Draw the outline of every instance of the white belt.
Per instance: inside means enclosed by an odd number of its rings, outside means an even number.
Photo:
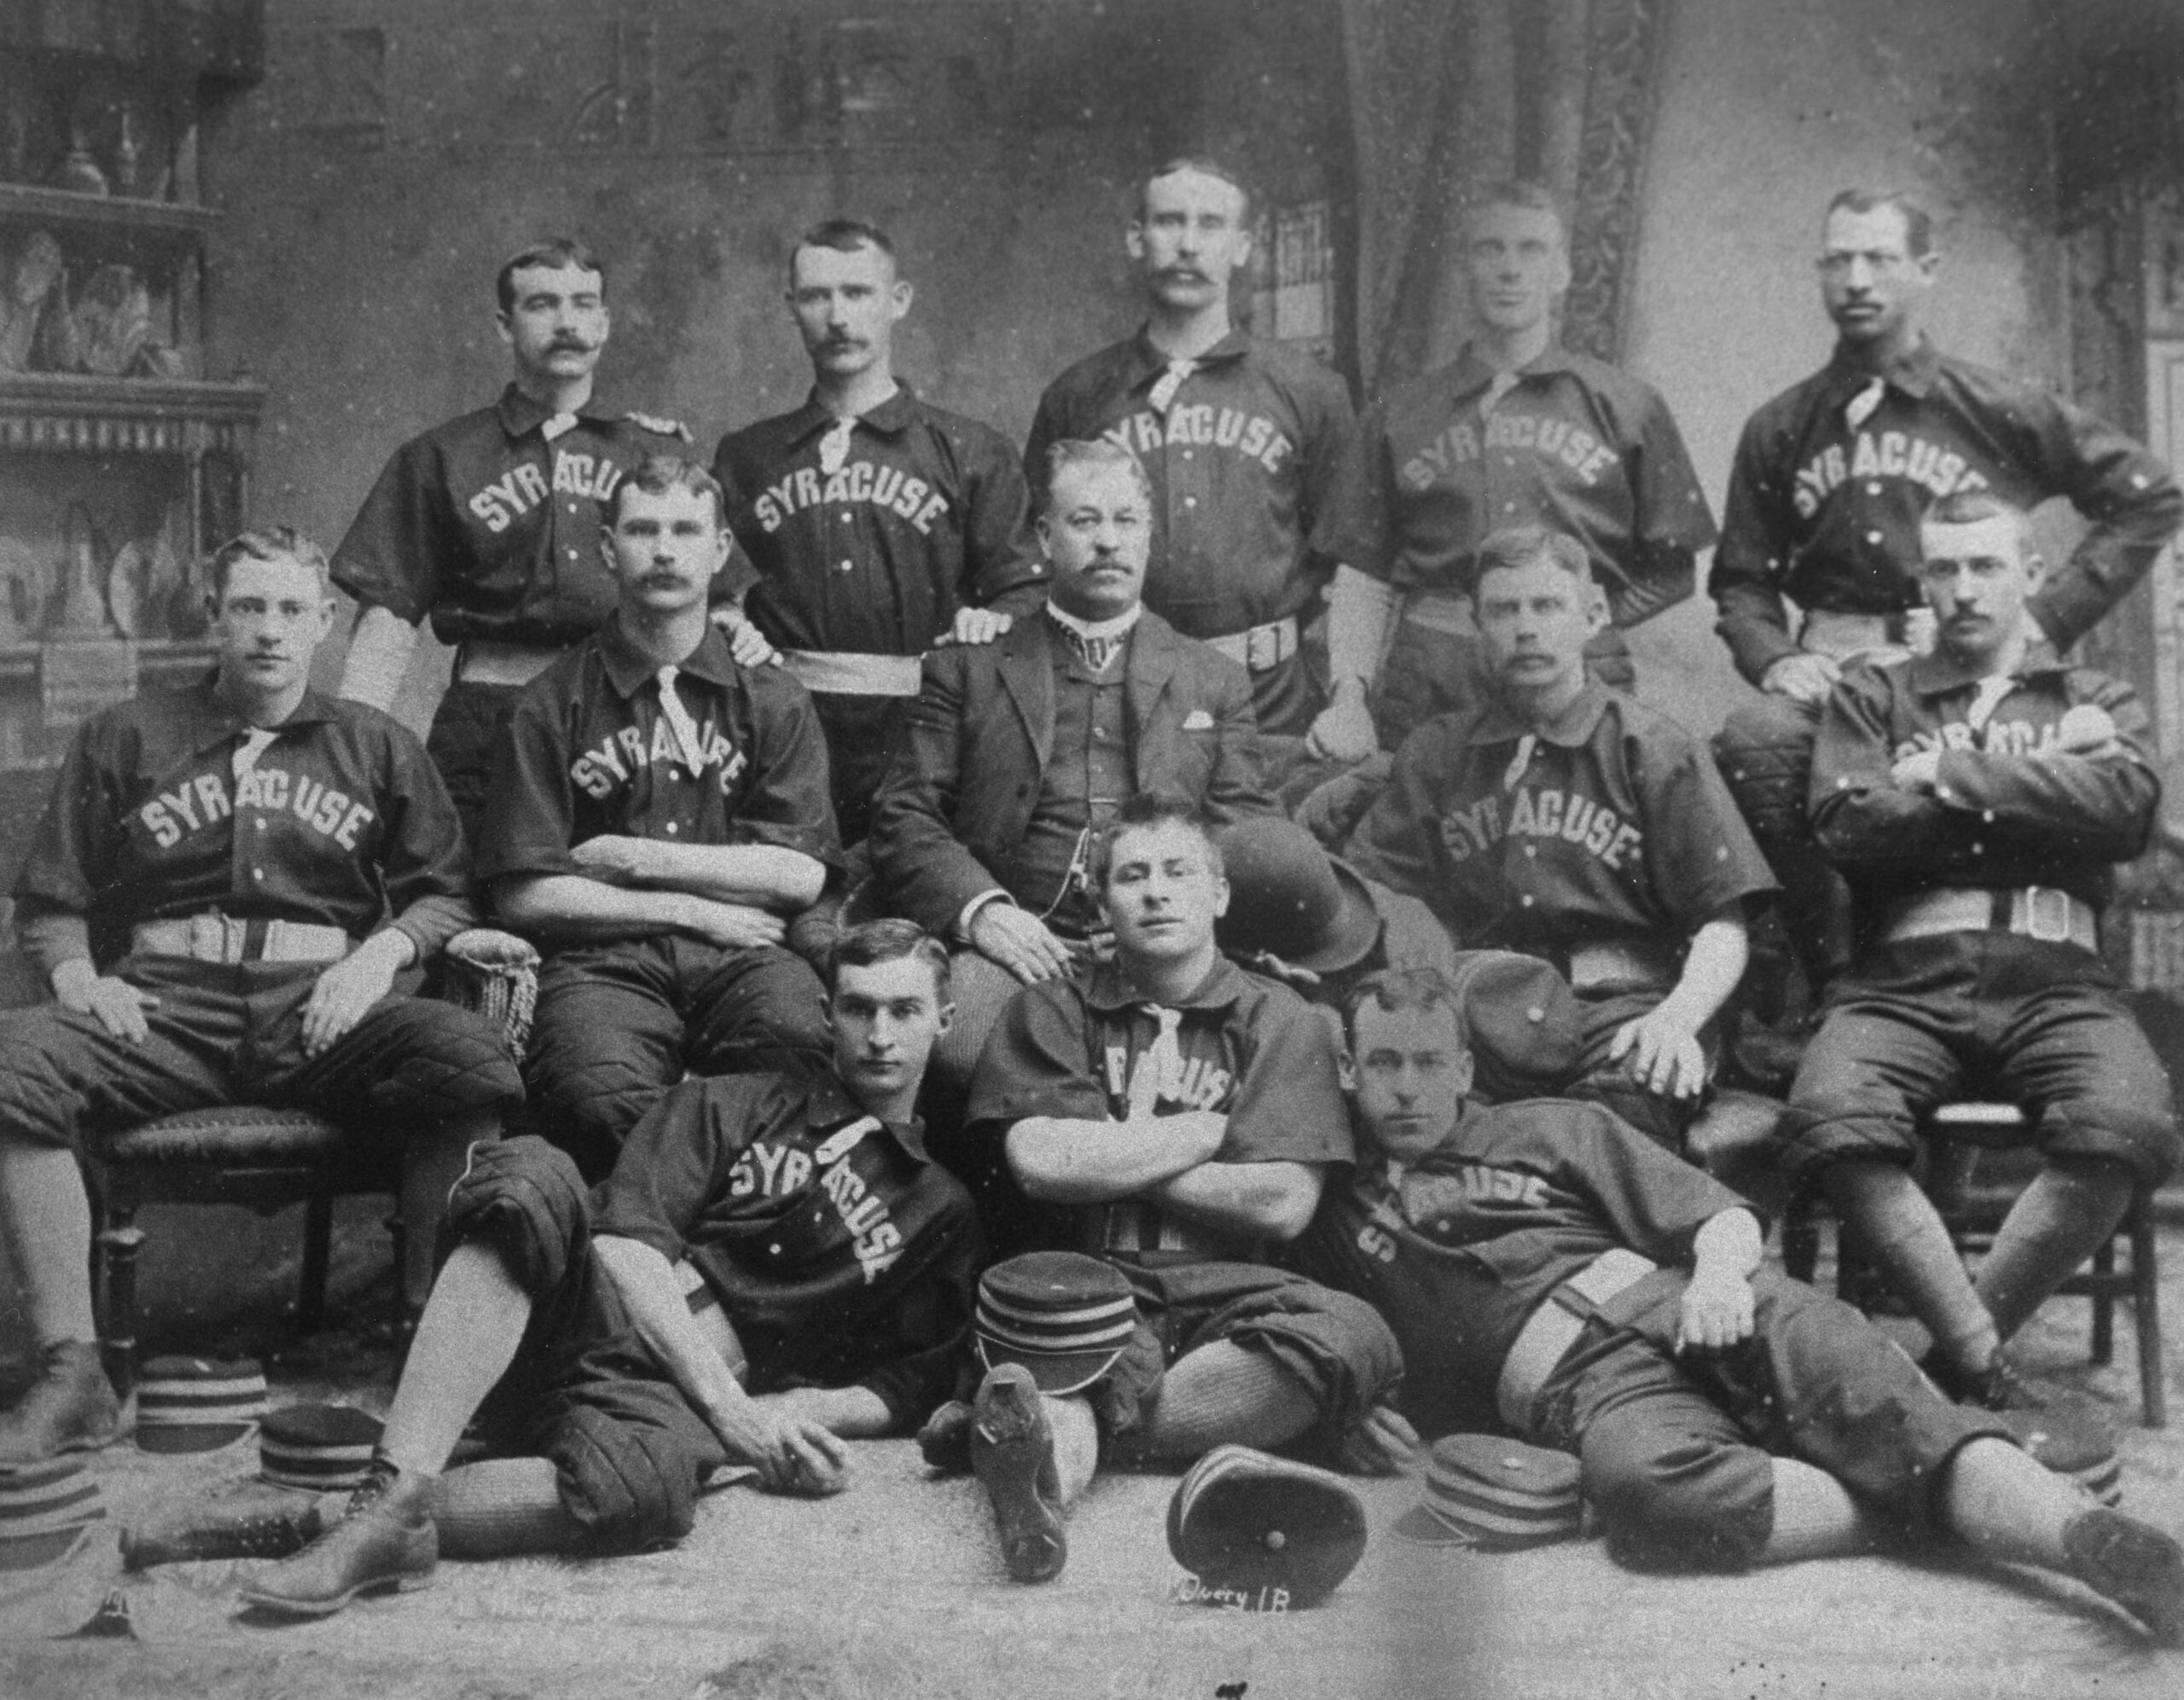
[[[1249,629],[1243,632],[1201,640],[1212,647],[1254,672],[1269,671],[1296,653],[1299,641],[1298,623],[1293,616]]]
[[[781,657],[788,671],[814,693],[886,697],[917,697],[921,688],[921,657],[859,653],[786,650]]]
[[[1838,661],[1862,658],[1881,665],[1931,651],[1936,624],[1929,610],[1919,609],[1896,614],[1862,613],[1822,610],[1809,611],[1804,615],[1798,638],[1800,648]]]
[[[1496,1387],[1497,1408],[1506,1423],[1520,1434],[1528,1430],[1532,1407],[1547,1381],[1579,1335],[1593,1311],[1658,1268],[1658,1264],[1634,1251],[1620,1247],[1604,1251],[1583,1269],[1559,1285],[1530,1315],[1507,1355]]]
[[[1472,601],[1467,595],[1442,591],[1419,591],[1412,593],[1403,607],[1402,618],[1406,622],[1448,635],[1475,638],[1478,635]]]
[[[461,644],[455,674],[459,682],[506,686],[526,686],[565,652],[559,647],[523,645],[494,640],[468,640]]]
[[[2048,943],[2071,943],[2091,952],[2098,952],[2098,918],[2091,905],[2058,887],[2032,886],[2002,890],[1943,888],[1925,891],[1904,900],[1890,913],[1884,935],[1889,942],[1965,931],[2002,931]]]
[[[233,964],[253,960],[279,962],[332,961],[346,956],[352,944],[346,931],[334,925],[272,920],[254,923],[209,912],[193,916],[140,923],[131,930],[131,948],[133,954],[183,957],[210,963]]]
[[[1654,986],[1674,983],[1677,975],[1666,951],[1650,951],[1624,942],[1582,943],[1571,947],[1568,953],[1567,978],[1573,990],[1582,994],[1611,984]]]

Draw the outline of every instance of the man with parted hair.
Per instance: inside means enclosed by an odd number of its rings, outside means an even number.
[[[988,642],[1041,601],[1041,560],[1030,531],[1025,484],[1010,446],[992,427],[922,401],[894,373],[892,337],[914,300],[889,236],[863,221],[832,218],[805,231],[791,252],[787,300],[815,374],[804,405],[723,436],[712,465],[729,499],[729,522],[747,563],[735,584],[752,619],[814,695],[832,757],[834,801],[845,846],[866,838],[874,798],[920,685],[919,658],[936,644]]]
[[[2066,499],[2089,524],[2066,563],[2043,582],[2027,609],[2038,636],[2059,656],[2106,615],[2145,574],[2184,519],[2184,492],[2158,457],[2110,425],[2036,386],[1938,352],[1920,323],[1941,261],[1927,212],[1904,195],[1851,189],[1830,201],[1818,261],[1821,299],[1838,335],[1829,364],[1768,403],[1746,422],[1734,463],[1722,538],[1707,586],[1721,615],[1717,629],[1742,675],[1764,695],[1728,716],[1716,747],[1726,777],[1784,885],[1783,909],[1792,943],[1815,985],[1842,969],[1851,949],[1846,907],[1804,820],[1814,732],[1830,691],[1852,659],[1888,663],[1931,647],[1931,629],[1920,601],[1919,519],[1931,502],[1956,491],[1986,490],[2026,511],[2054,496]]]
[[[165,1114],[242,1101],[313,1107],[405,1151],[401,1207],[409,1233],[404,1293],[421,1303],[444,1198],[473,1141],[492,1139],[522,1087],[497,1030],[470,1011],[407,995],[447,941],[474,921],[462,833],[445,788],[415,737],[379,710],[322,697],[309,687],[311,659],[335,619],[324,554],[291,529],[248,531],[214,552],[207,564],[215,673],[183,690],[147,692],[91,719],[76,735],[13,892],[21,944],[55,1001],[0,1017],[0,1228],[40,1350],[38,1376],[17,1407],[0,1417],[0,1467],[111,1442],[120,1413],[100,1364],[88,1275],[91,1217],[76,1157],[115,1133]]]
[[[647,455],[679,451],[688,434],[679,424],[601,406],[594,395],[595,372],[610,332],[605,266],[583,243],[563,237],[523,250],[496,275],[496,325],[515,373],[496,404],[461,416],[403,444],[386,464],[334,556],[333,580],[361,604],[338,694],[386,710],[398,693],[421,623],[430,617],[435,637],[457,649],[452,679],[426,740],[474,845],[498,731],[518,691],[569,645],[592,632],[614,605],[614,583],[600,567],[595,544],[601,507],[626,471]]]
[[[705,1075],[780,1066],[825,1053],[821,989],[810,969],[783,947],[788,919],[814,902],[840,855],[829,800],[825,743],[805,688],[777,666],[742,664],[708,617],[708,595],[733,552],[717,483],[698,465],[665,455],[641,461],[607,498],[598,541],[619,593],[609,619],[523,689],[503,730],[476,869],[507,924],[545,943],[526,1077],[543,1129],[594,1180],[610,1168],[621,1139],[654,1099],[688,1070]]]
[[[1809,800],[1818,845],[1850,883],[1859,951],[1835,984],[1796,1077],[1782,1130],[1782,1158],[1792,1179],[1814,1178],[1934,1339],[1928,1370],[1948,1391],[2003,1410],[2039,1404],[2004,1352],[2004,1343],[2118,1225],[2136,1187],[2158,1186],[2175,1165],[2180,1146],[2166,1076],[2099,952],[2099,916],[2111,896],[2115,867],[2145,850],[2160,794],[2144,711],[2129,685],[2059,659],[2047,643],[2041,610],[2054,606],[2022,511],[1988,489],[1954,490],[1928,507],[1920,525],[1920,583],[1937,633],[1928,655],[1848,665],[1824,705]],[[2044,1164],[2006,1217],[1973,1281],[1914,1173],[1924,1113],[1957,1094],[2022,1104]]]
[[[1767,869],[1704,748],[1682,725],[1589,677],[1584,649],[1606,618],[1594,599],[1590,559],[1577,538],[1528,527],[1495,534],[1480,545],[1472,595],[1489,689],[1478,703],[1426,722],[1397,751],[1391,779],[1350,839],[1345,854],[1361,873],[1432,906],[1461,948],[1502,948],[1543,957],[1565,972],[1586,1011],[1583,1075],[1572,1094],[1595,1098],[1678,1153],[1710,1078],[1714,1020],[1739,983],[1747,960],[1747,905],[1773,887]]]
[[[1364,432],[1377,542],[1336,578],[1329,617],[1330,678],[1342,725],[1330,752],[1356,761],[1379,745],[1390,751],[1433,714],[1470,705],[1485,688],[1469,598],[1484,538],[1519,525],[1539,525],[1576,539],[1605,598],[1609,619],[1588,646],[1589,664],[1605,683],[1628,690],[1635,681],[1623,632],[1690,596],[1695,586],[1695,556],[1715,541],[1714,524],[1675,421],[1658,392],[1636,377],[1560,345],[1554,317],[1571,281],[1566,225],[1552,195],[1537,183],[1508,182],[1485,188],[1465,219],[1461,266],[1471,306],[1472,334],[1449,367],[1397,386],[1368,414]]]
[[[1252,258],[1251,199],[1236,177],[1214,161],[1190,157],[1161,164],[1141,183],[1124,241],[1147,299],[1147,320],[1135,335],[1078,362],[1050,385],[1040,403],[1024,458],[1036,504],[1043,493],[1048,447],[1059,440],[1106,437],[1134,450],[1148,470],[1153,496],[1146,605],[1187,636],[1208,642],[1247,669],[1261,732],[1302,738],[1319,726],[1325,699],[1299,647],[1299,624],[1311,620],[1336,566],[1360,558],[1364,496],[1359,439],[1350,401],[1340,376],[1314,360],[1232,326],[1229,282]]]
[[[849,1439],[910,1432],[951,1389],[967,1343],[979,1245],[969,1198],[926,1154],[915,1104],[930,1047],[950,1019],[946,953],[911,923],[882,920],[842,933],[831,961],[830,1067],[684,1082],[643,1117],[611,1176],[589,1196],[567,1157],[534,1137],[480,1148],[449,1201],[449,1249],[396,1391],[370,1471],[340,1519],[305,1551],[258,1575],[241,1592],[248,1604],[286,1616],[327,1616],[362,1592],[418,1585],[442,1556],[639,1552],[688,1534],[705,1477],[723,1465],[749,1465],[766,1490],[823,1496],[849,1486]],[[485,1459],[448,1466],[467,1426],[488,1446]]]
[[[2184,1551],[2162,1529],[2095,1504],[2077,1485],[2028,1457],[1998,1418],[1948,1404],[1896,1343],[1851,1307],[1761,1266],[1762,1221],[1734,1192],[1660,1151],[1599,1106],[1548,1099],[1490,1106],[1469,1099],[1473,1059],[1456,993],[1431,969],[1381,973],[1355,987],[1346,1004],[1347,1070],[1359,1153],[1294,1250],[1301,1268],[1379,1306],[1405,1355],[1401,1415],[1429,1441],[1452,1434],[1506,1434],[1577,1455],[1585,1508],[1618,1560],[1641,1567],[1729,1571],[1873,1551],[1906,1534],[1953,1535],[1988,1564],[2035,1564],[2075,1577],[2126,1609],[2164,1642],[2184,1638]]]

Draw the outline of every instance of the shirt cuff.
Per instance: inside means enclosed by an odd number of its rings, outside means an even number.
[[[75,960],[93,960],[88,924],[82,915],[71,913],[49,912],[19,918],[16,929],[19,943],[39,974],[41,989],[49,990],[51,972],[64,962]]]
[[[1015,900],[1005,889],[996,887],[975,896],[965,904],[956,919],[954,928],[955,936],[961,943],[967,945],[971,943],[971,928],[977,915],[988,905],[999,901],[1015,908]]]

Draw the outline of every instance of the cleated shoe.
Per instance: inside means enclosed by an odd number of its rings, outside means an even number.
[[[390,1588],[406,1591],[423,1587],[430,1581],[438,1560],[438,1536],[429,1508],[433,1477],[402,1471],[381,1456],[349,1500],[345,1513],[299,1554],[271,1566],[240,1592],[247,1604],[280,1616],[316,1617],[337,1612],[359,1593]]]
[[[969,1434],[970,1466],[985,1488],[993,1506],[1008,1573],[1018,1582],[1043,1582],[1060,1574],[1067,1558],[1051,1430],[1030,1370],[1006,1362],[990,1370],[979,1389]]]
[[[164,1511],[144,1524],[125,1526],[119,1539],[124,1568],[134,1571],[171,1563],[288,1558],[300,1552],[340,1517],[341,1499],[276,1490],[256,1492],[222,1500],[200,1501]]]
[[[2065,1527],[2064,1544],[2071,1574],[2106,1598],[2119,1604],[2147,1627],[2155,1640],[2166,1646],[2184,1644],[2184,1548],[2165,1533],[2122,1512],[2100,1506],[2076,1514]]]
[[[0,1468],[11,1468],[43,1461],[62,1453],[102,1448],[122,1439],[126,1430],[122,1406],[102,1366],[100,1348],[95,1342],[61,1341],[42,1349],[39,1375],[14,1409],[0,1415]]]
[[[962,1474],[972,1469],[970,1436],[974,1416],[971,1407],[960,1400],[950,1400],[935,1409],[915,1437],[926,1465],[944,1473]]]

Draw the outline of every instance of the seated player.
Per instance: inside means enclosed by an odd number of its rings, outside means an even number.
[[[1583,1495],[1618,1560],[1633,1564],[1726,1570],[1864,1551],[1896,1530],[1954,1535],[1989,1562],[2036,1564],[2072,1575],[2124,1607],[2166,1641],[2184,1636],[2184,1552],[2164,1532],[2103,1506],[2024,1453],[1997,1417],[1948,1403],[1887,1337],[1850,1306],[1760,1267],[1762,1223],[1734,1192],[1659,1150],[1599,1105],[1548,1099],[1493,1107],[1467,1100],[1472,1065],[1455,995],[1431,970],[1385,973],[1357,987],[1347,1012],[1360,1163],[1328,1197],[1298,1250],[1303,1267],[1375,1303],[1395,1327],[1407,1364],[1400,1411],[1428,1437],[1460,1430],[1503,1430],[1579,1457]],[[1374,1427],[1401,1440],[1403,1419],[1382,1413]]]
[[[1774,883],[1703,747],[1682,725],[1587,678],[1584,648],[1600,620],[1585,550],[1572,538],[1531,527],[1499,532],[1481,545],[1474,592],[1481,644],[1493,688],[1481,704],[1428,721],[1403,743],[1390,782],[1350,840],[1346,854],[1362,875],[1425,899],[1465,949],[1495,947],[1538,955],[1561,968],[1588,1010],[1585,1071],[1574,1094],[1599,1100],[1679,1154],[1708,1077],[1711,1023],[1740,981],[1747,959],[1745,905]]]
[[[1086,940],[1102,927],[1101,902],[1088,878],[1090,844],[1126,799],[1155,786],[1192,798],[1218,821],[1272,809],[1261,786],[1250,677],[1240,664],[1175,630],[1140,601],[1153,527],[1150,484],[1130,450],[1103,440],[1054,444],[1037,529],[1051,580],[1043,616],[1022,619],[991,645],[939,649],[926,658],[923,688],[875,815],[871,843],[878,894],[886,908],[959,943],[957,1026],[936,1058],[936,1071],[952,1082],[967,1081],[1001,1007],[1015,989],[1070,974]]]
[[[847,1486],[847,1439],[909,1431],[950,1390],[967,1343],[978,1246],[968,1196],[926,1156],[913,1107],[932,1042],[950,1018],[945,952],[908,922],[880,920],[839,938],[833,966],[832,1070],[687,1082],[655,1105],[634,1129],[612,1176],[589,1198],[569,1158],[534,1137],[482,1147],[450,1200],[447,1254],[395,1394],[371,1471],[340,1519],[303,1552],[264,1570],[242,1591],[248,1603],[284,1615],[323,1616],[365,1590],[419,1586],[439,1557],[637,1552],[687,1535],[705,1477],[723,1465],[749,1465],[769,1490],[826,1495]],[[446,1467],[473,1417],[492,1455]]]
[[[1820,846],[1850,883],[1861,949],[1834,987],[1792,1087],[1781,1156],[1793,1178],[1815,1178],[1936,1341],[1927,1367],[1946,1390],[2001,1410],[2042,1401],[2013,1372],[2001,1347],[2060,1282],[2112,1234],[2137,1187],[2159,1185],[2179,1152],[2166,1076],[2098,952],[2098,914],[2112,892],[2113,867],[2145,850],[2159,798],[2141,707],[2128,685],[2057,659],[2033,618],[2042,571],[2020,512],[1982,490],[1943,497],[1921,523],[1922,585],[1939,630],[1929,657],[1849,666],[1827,704],[1815,756],[1810,806]],[[1921,1116],[1951,1096],[1998,1097],[2024,1106],[2045,1165],[2013,1204],[1972,1281],[1913,1171]]]
[[[838,853],[822,734],[805,689],[778,668],[741,665],[706,614],[709,587],[731,554],[717,483],[703,469],[665,455],[640,462],[607,499],[603,546],[619,593],[615,613],[529,685],[513,711],[489,798],[479,870],[504,918],[548,942],[526,1076],[547,1133],[596,1179],[642,1112],[684,1072],[722,1073],[826,1056],[822,1000],[816,976],[782,945],[786,918],[814,902]]]
[[[473,1141],[496,1137],[501,1111],[521,1099],[520,1081],[496,1030],[470,1012],[394,991],[473,920],[461,827],[444,785],[415,737],[380,711],[323,697],[308,687],[311,658],[335,618],[324,554],[308,540],[284,528],[246,533],[212,554],[208,569],[216,672],[187,690],[146,693],[92,719],[76,736],[14,892],[23,947],[50,983],[55,1003],[0,1016],[0,1224],[40,1351],[38,1380],[0,1424],[0,1467],[112,1442],[121,1414],[100,1362],[88,1276],[92,1226],[76,1152],[111,1133],[167,1113],[240,1101],[307,1106],[367,1123],[357,1134],[406,1146],[401,1209],[409,1233],[405,1291],[421,1303],[443,1201]],[[92,927],[125,938],[125,954],[102,971],[93,957]]]
[[[1265,1264],[1263,1251],[1301,1233],[1316,1208],[1326,1169],[1351,1158],[1330,1025],[1288,989],[1240,971],[1218,954],[1213,926],[1228,896],[1218,854],[1202,817],[1183,798],[1149,792],[1130,800],[1101,841],[1094,869],[1116,946],[1112,962],[1028,987],[1011,1002],[979,1061],[970,1113],[981,1129],[1005,1140],[1008,1165],[1031,1198],[1066,1209],[1075,1245],[1122,1273],[1136,1313],[1135,1337],[1097,1383],[1064,1398],[1042,1394],[1029,1369],[992,1345],[970,1424],[970,1459],[992,1500],[1011,1575],[1031,1582],[1059,1574],[1066,1556],[1062,1511],[1088,1483],[1101,1453],[1119,1465],[1185,1464],[1225,1442],[1270,1448],[1310,1440],[1338,1450],[1401,1372],[1388,1328],[1368,1305]],[[987,1272],[986,1283],[1038,1256],[1037,1253]]]

